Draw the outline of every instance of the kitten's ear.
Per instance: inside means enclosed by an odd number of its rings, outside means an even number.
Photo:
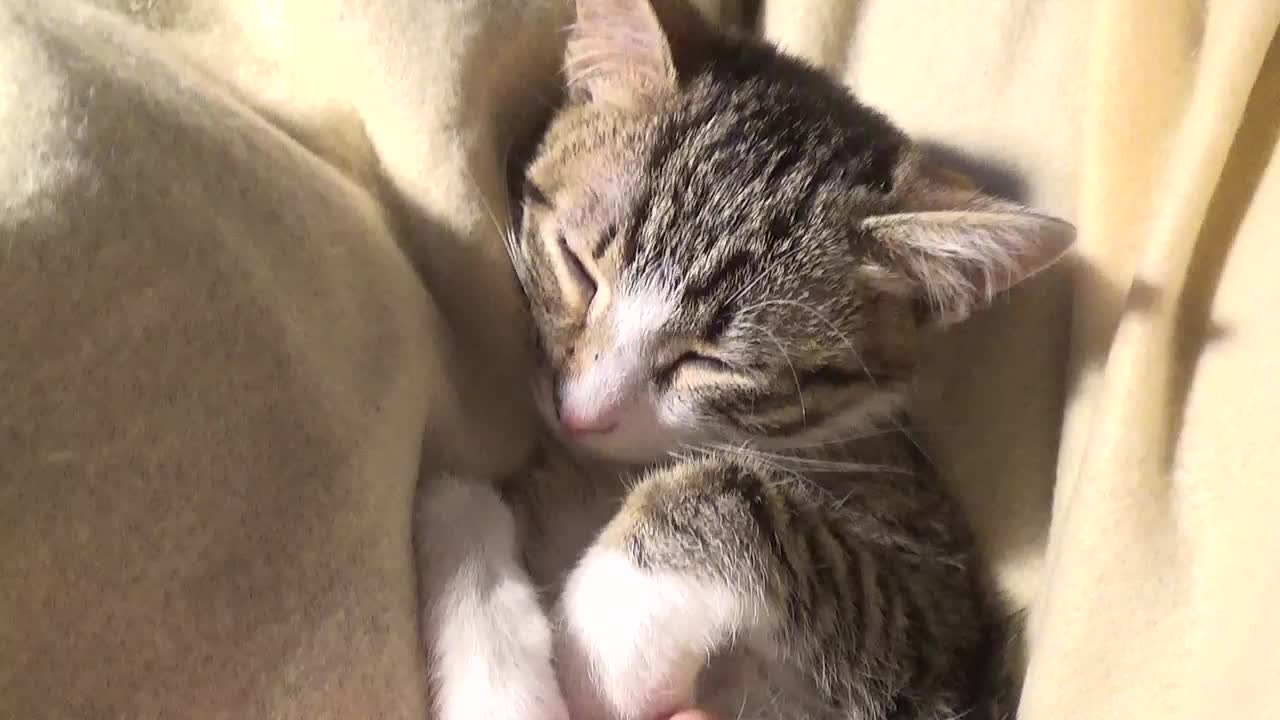
[[[604,103],[628,109],[642,107],[678,90],[681,72],[692,65],[711,31],[705,20],[683,0],[576,0],[576,22],[571,29],[565,56],[565,69],[570,95],[574,100]]]
[[[960,321],[995,296],[1053,264],[1067,252],[1075,237],[1075,228],[1067,222],[960,186],[924,190],[915,207],[905,212],[869,217],[862,221],[860,228],[874,239],[898,281],[888,280],[885,287],[912,294],[927,302],[937,322],[948,324]]]

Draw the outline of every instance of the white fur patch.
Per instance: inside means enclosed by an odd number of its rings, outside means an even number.
[[[563,401],[580,413],[589,414],[608,412],[613,408],[635,400],[635,396],[648,382],[652,371],[654,338],[668,320],[675,307],[674,298],[651,290],[638,293],[619,294],[612,302],[605,320],[610,326],[608,347],[593,359],[582,374],[572,379],[565,391]]]
[[[670,572],[648,572],[636,567],[625,555],[614,549],[597,547],[590,550],[569,578],[562,599],[563,624],[558,639],[558,658],[567,701],[574,717],[622,720],[648,720],[688,707],[693,700],[697,679],[712,654],[763,617],[751,601],[723,584]]]
[[[678,299],[671,291],[648,287],[620,294],[612,305],[611,316],[615,346],[627,353],[651,349],[653,337],[667,324],[678,305]]]
[[[529,578],[518,557],[514,519],[491,487],[446,476],[432,481],[420,491],[415,529],[419,568],[423,637],[436,692],[432,717],[441,720],[469,720],[476,717],[497,720],[569,720],[552,666],[552,631]]]
[[[681,440],[680,429],[669,425],[674,415],[658,405],[652,382],[656,361],[654,354],[656,340],[678,306],[678,298],[671,292],[660,288],[644,287],[622,291],[614,298],[600,322],[607,323],[609,341],[598,357],[593,357],[582,373],[569,379],[562,391],[561,401],[565,410],[581,417],[609,417],[616,420],[616,429],[609,433],[579,437],[573,440],[590,452],[621,461],[649,461],[679,446]]]

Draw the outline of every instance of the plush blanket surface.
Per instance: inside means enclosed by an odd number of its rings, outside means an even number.
[[[568,2],[529,0],[0,0],[0,718],[424,718],[425,669],[417,648],[410,538],[411,499],[418,476],[448,469],[484,475],[514,469],[527,451],[530,429],[520,308],[494,220],[506,216],[503,162],[526,143],[555,97]],[[1009,597],[1030,612],[1024,718],[1280,718],[1280,625],[1274,612],[1280,588],[1280,153],[1280,4],[1273,0],[768,0],[703,5],[723,22],[748,23],[789,51],[821,65],[986,187],[1074,220],[1079,250],[1069,262],[942,339],[918,395],[928,449],[969,510]]]

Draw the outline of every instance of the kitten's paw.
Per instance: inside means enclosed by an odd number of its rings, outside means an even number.
[[[540,668],[528,674],[509,673],[497,675],[491,673],[492,668],[477,665],[463,676],[453,677],[447,689],[442,688],[436,698],[434,720],[569,720],[570,715],[553,672],[548,664],[546,673]]]
[[[468,606],[449,614],[452,624],[441,630],[441,643],[435,659],[436,719],[444,720],[570,720],[552,662],[552,637],[550,625],[538,607],[536,598],[528,587],[518,583],[499,583],[489,588],[484,597],[458,598]]]
[[[552,662],[553,644],[551,625],[539,601],[538,593],[519,560],[514,520],[498,494],[487,484],[444,476],[421,492],[416,530],[421,582],[423,639],[429,659],[434,696],[432,717],[441,720],[569,720]]]
[[[599,546],[590,550],[569,578],[562,597],[562,624],[557,640],[557,658],[566,699],[574,720],[654,720],[688,707],[693,700],[698,677],[712,653],[731,639],[748,611],[746,601],[719,582],[669,571],[656,571],[640,568],[620,550]]]
[[[460,606],[448,614],[435,655],[436,720],[568,720],[568,709],[563,699],[552,661],[552,629],[529,585],[500,579],[479,593],[456,598]]]

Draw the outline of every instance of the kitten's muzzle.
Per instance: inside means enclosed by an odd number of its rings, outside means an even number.
[[[584,408],[566,407],[565,402],[557,403],[556,414],[561,427],[567,434],[576,435],[607,434],[619,426],[621,405],[613,405],[588,409]]]

